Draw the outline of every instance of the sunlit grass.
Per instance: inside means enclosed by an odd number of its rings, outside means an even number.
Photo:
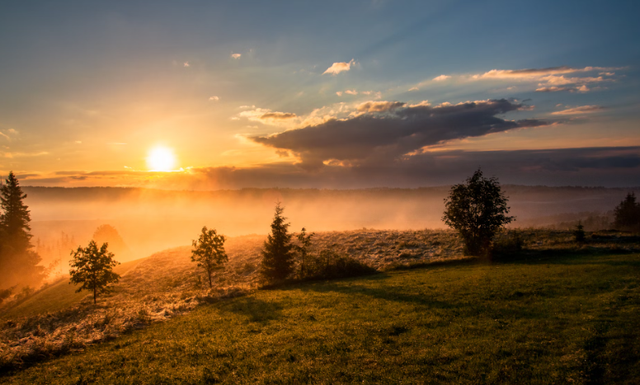
[[[78,287],[69,283],[69,279],[63,279],[35,294],[19,304],[5,311],[0,314],[0,320],[32,316],[49,312],[53,312],[67,309],[79,303],[88,295],[88,291],[84,291],[76,293]],[[134,260],[118,265],[113,270],[118,274],[123,275],[138,264],[141,260]]]
[[[275,290],[262,290],[246,296],[199,307],[191,313],[120,337],[113,341],[89,347],[85,351],[34,366],[2,380],[12,383],[312,383],[632,383],[640,377],[640,331],[637,327],[640,313],[640,254],[590,255],[539,257],[535,262],[442,265],[407,271],[395,271],[363,278],[301,284]]]

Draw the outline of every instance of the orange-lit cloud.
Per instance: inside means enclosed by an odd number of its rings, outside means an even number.
[[[239,53],[232,53],[230,56],[232,57],[230,58],[237,59],[241,58],[242,55]]]
[[[337,62],[332,64],[323,74],[333,74],[333,75],[350,70],[352,65],[356,63],[354,59],[350,60],[352,61],[346,62]]]
[[[394,109],[399,108],[406,104],[402,102],[380,101],[370,101],[361,104],[357,106],[357,111],[362,112],[382,112],[389,111]]]
[[[573,108],[570,108],[563,110],[550,113],[553,115],[572,115],[592,113],[599,112],[605,109],[601,106],[593,105],[587,105]]]
[[[434,78],[433,77],[433,81],[442,81],[447,80],[451,78],[451,76],[447,75],[440,75]]]

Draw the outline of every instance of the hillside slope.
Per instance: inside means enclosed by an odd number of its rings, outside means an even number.
[[[142,384],[173,383],[252,383],[256,384],[339,383],[635,383],[640,376],[640,333],[637,328],[640,311],[640,254],[597,255],[573,254],[517,263],[442,265],[406,271],[395,271],[364,278],[302,284],[275,290],[261,290],[246,296],[203,306],[186,315],[49,362],[42,363],[2,379],[7,384],[137,383]]]

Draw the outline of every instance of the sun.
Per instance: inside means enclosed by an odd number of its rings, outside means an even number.
[[[147,165],[151,171],[171,171],[174,169],[176,161],[173,151],[168,148],[159,146],[150,150],[149,154],[147,158]]]

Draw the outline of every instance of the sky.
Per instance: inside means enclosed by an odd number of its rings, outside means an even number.
[[[479,168],[504,183],[532,185],[640,186],[640,22],[640,3],[632,1],[387,1],[383,0],[319,1],[38,1],[0,1],[0,174],[16,173],[22,185],[75,187],[82,186],[127,186],[195,190],[231,189],[248,187],[349,188],[435,186],[461,182]]]

